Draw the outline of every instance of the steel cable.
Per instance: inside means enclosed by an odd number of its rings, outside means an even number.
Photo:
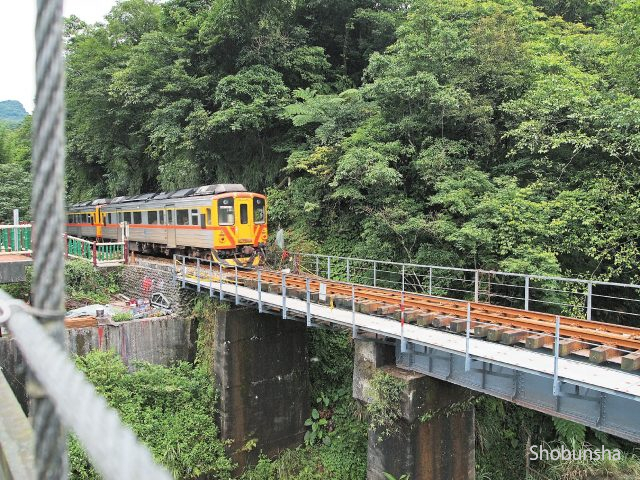
[[[31,293],[33,306],[38,309],[62,312],[64,305],[64,267],[62,227],[63,222],[64,130],[62,33],[62,0],[38,0],[36,24],[36,95],[33,128],[32,196],[34,277]],[[31,400],[31,413],[35,435],[35,449],[36,473],[38,479],[58,479],[67,477],[68,467],[66,443],[66,435],[52,403],[36,380],[30,374],[27,387]],[[64,327],[61,316],[40,319],[46,330],[57,343],[63,344]]]

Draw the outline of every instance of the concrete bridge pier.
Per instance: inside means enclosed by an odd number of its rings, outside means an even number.
[[[305,323],[282,319],[275,315],[261,314],[250,308],[233,307],[227,310],[217,310],[214,340],[215,355],[214,362],[214,371],[220,395],[220,426],[222,439],[232,441],[229,452],[241,472],[245,466],[256,463],[260,453],[273,457],[286,448],[294,448],[302,444],[305,430],[304,422],[309,416],[309,382]]]
[[[371,402],[370,382],[376,371],[383,371],[400,381],[403,387],[400,401],[401,415],[394,433],[381,439],[378,432],[369,431],[368,443],[367,476],[369,480],[383,479],[385,472],[398,478],[407,473],[411,480],[473,480],[475,476],[475,448],[474,411],[470,390],[430,377],[395,367],[395,346],[357,339],[355,345],[353,394],[355,398],[365,403]]]

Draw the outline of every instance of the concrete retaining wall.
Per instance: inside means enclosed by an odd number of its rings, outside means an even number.
[[[136,320],[119,324],[77,329],[67,329],[66,345],[69,352],[73,354],[82,355],[97,349],[104,351],[115,350],[122,358],[125,364],[131,368],[136,361],[141,361],[168,366],[178,361],[193,361],[195,357],[195,348],[196,326],[191,320],[168,316]],[[27,411],[27,399],[25,389],[25,374],[21,365],[22,361],[20,353],[12,338],[4,337],[0,339],[0,366],[12,389],[24,410]]]

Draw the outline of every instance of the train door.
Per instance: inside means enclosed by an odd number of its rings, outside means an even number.
[[[176,211],[173,209],[173,205],[168,205],[165,214],[166,221],[167,227],[167,248],[176,248],[176,236],[175,221],[174,216]]]
[[[250,208],[251,198],[236,198],[236,223],[237,243],[242,244],[253,243],[253,239],[252,222],[250,222],[249,214]]]
[[[128,236],[128,224],[124,220],[124,216],[121,209],[117,209],[115,214],[116,216],[116,221],[114,222],[118,224],[117,233],[117,242],[123,242]]]

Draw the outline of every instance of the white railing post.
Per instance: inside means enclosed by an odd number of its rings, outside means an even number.
[[[475,269],[474,291],[474,301],[477,302],[479,301],[479,271]]]
[[[373,286],[376,287],[377,281],[377,263],[375,260],[373,263]]]
[[[262,294],[261,275],[261,271],[262,270],[258,269],[258,279],[257,277],[258,285],[258,309],[259,313],[263,313],[262,298]]]
[[[306,292],[306,313],[307,327],[311,327],[312,325],[311,321],[310,300],[310,279],[306,277],[306,286],[305,284]]]
[[[554,397],[560,395],[560,387],[558,370],[559,356],[559,349],[560,327],[560,316],[556,314],[555,321],[555,327],[554,350],[554,369],[553,392]]]
[[[592,295],[593,283],[589,281],[588,286],[587,301],[587,305],[586,316],[587,320],[591,320],[592,318]]]
[[[330,256],[327,256],[327,279],[331,279],[331,265]]]
[[[173,255],[173,259],[174,267],[172,276],[174,284],[174,286],[177,282],[177,258],[176,254]],[[65,233],[65,243],[69,242],[68,241],[68,240]],[[66,250],[68,253],[68,245],[65,245]]]
[[[220,301],[223,301],[224,297],[223,288],[223,274],[222,265],[220,261],[219,264],[219,297]]]
[[[319,276],[319,256],[316,256],[316,276]]]
[[[213,278],[213,261],[209,259],[209,267],[210,265],[209,272],[210,276],[209,283],[210,299],[214,297]]]
[[[21,250],[19,243],[19,227],[18,229],[19,223],[19,210],[14,208],[13,213],[13,221],[14,227],[15,227],[13,232],[14,240],[14,246],[13,251],[16,252]]]
[[[346,267],[347,283],[351,282],[350,281],[350,262],[348,257],[346,260]]]
[[[282,289],[281,287],[282,295],[282,317],[283,319],[287,319],[286,295],[286,275],[284,272],[282,275]]]
[[[352,297],[352,337],[355,338],[357,337],[357,329],[355,321],[356,315],[356,311],[355,290],[355,285],[352,285],[351,291]]]
[[[236,264],[235,267],[235,304],[238,305],[239,305],[238,283],[238,268]]]
[[[529,310],[529,305],[530,285],[530,278],[529,276],[525,276],[525,282],[524,303],[524,310],[527,311]]]
[[[197,278],[197,292],[199,293],[201,292],[201,288],[200,269],[200,258],[197,258],[197,266],[196,270]]]
[[[470,371],[470,367],[471,361],[469,349],[470,345],[470,341],[471,319],[471,306],[469,301],[467,304],[466,334],[465,359],[465,370],[466,372]]]
[[[183,254],[182,259],[182,287],[185,288],[186,284],[186,258]]]

